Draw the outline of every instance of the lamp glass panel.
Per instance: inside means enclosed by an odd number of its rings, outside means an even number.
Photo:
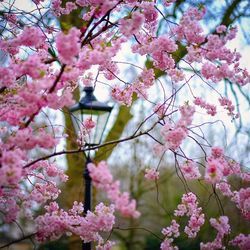
[[[72,113],[72,118],[75,130],[78,135],[79,133],[82,125],[85,120],[90,118],[95,122],[95,126],[94,128],[90,130],[89,134],[87,134],[86,139],[86,143],[90,145],[93,145],[100,144],[103,136],[110,113],[105,111],[88,110],[84,109],[82,110],[77,110],[73,112]]]

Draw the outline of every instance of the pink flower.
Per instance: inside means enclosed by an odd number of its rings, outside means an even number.
[[[216,238],[215,237],[214,241],[205,243],[201,242],[200,246],[201,250],[210,250],[225,249],[225,247],[223,245],[223,240],[224,236],[229,234],[231,229],[230,228],[229,221],[227,216],[222,216],[217,220],[211,217],[210,222],[211,226],[215,228],[218,232]]]
[[[223,175],[223,166],[221,164],[219,160],[213,159],[209,161],[208,160],[206,167],[205,173],[205,177],[206,181],[207,181],[213,184],[217,183],[222,179]]]
[[[173,243],[173,239],[171,238],[165,238],[165,240],[161,243],[160,248],[162,250],[177,250],[180,249],[176,246],[173,246],[172,241]]]
[[[198,204],[196,195],[190,192],[191,193],[184,194],[182,198],[182,203],[177,206],[177,210],[175,210],[175,216],[182,216],[186,215],[190,217],[187,225],[184,230],[186,234],[187,234],[189,238],[195,238],[201,227],[205,222],[205,217],[203,213],[202,212],[202,208],[198,207]]]
[[[231,188],[230,184],[229,184],[226,182],[220,182],[222,183],[217,183],[216,186],[216,188],[220,190],[223,195],[229,197],[233,196],[233,191],[232,193]]]
[[[140,12],[133,12],[131,18],[125,18],[121,19],[119,25],[120,23],[120,30],[122,34],[126,37],[129,37],[136,33],[139,30],[141,26],[144,22],[144,15],[139,13]]]
[[[159,179],[159,172],[155,169],[147,169],[145,170],[146,174],[144,175],[146,179],[151,180],[155,180]]]
[[[246,235],[242,234],[237,235],[234,239],[230,241],[230,244],[236,247],[239,247],[240,250],[249,250],[250,246],[250,234]]]
[[[172,81],[176,83],[181,81],[184,80],[185,76],[184,78],[184,74],[181,70],[174,68],[176,69],[172,69],[168,70],[168,74],[171,78]]]
[[[37,48],[41,46],[45,41],[45,36],[40,28],[36,27],[25,27],[23,31],[17,38],[17,43],[20,45],[32,47],[36,47]]]
[[[96,125],[94,121],[93,121],[91,117],[89,118],[88,118],[83,122],[83,126],[88,130],[89,130],[93,129]]]
[[[80,32],[79,30],[75,28],[71,28],[68,34],[59,33],[56,38],[56,44],[58,51],[60,61],[65,64],[72,64],[74,61],[75,57],[79,54],[80,48],[79,38],[80,36]]]
[[[189,180],[197,179],[201,177],[201,175],[199,171],[198,166],[192,161],[186,161],[185,163],[180,166],[180,169],[186,179]]]
[[[172,237],[176,238],[179,237],[180,233],[179,234],[179,229],[180,225],[174,220],[171,221],[171,226],[161,229],[163,230],[161,231],[164,236],[168,237]]]
[[[149,2],[145,2],[141,5],[143,8],[143,13],[145,17],[146,22],[153,22],[157,20],[158,14],[157,10],[154,8],[154,4]]]
[[[219,33],[224,33],[227,29],[228,28],[224,25],[220,25],[216,28],[216,32]]]
[[[136,209],[136,202],[134,199],[130,200],[129,198],[129,194],[126,192],[122,193],[119,189],[119,182],[113,182],[113,177],[109,170],[107,165],[106,162],[102,161],[97,166],[92,163],[88,163],[88,169],[90,173],[90,175],[93,181],[93,185],[99,189],[103,190],[104,191],[108,194],[108,198],[115,204],[115,208],[119,211],[120,211],[123,216],[128,217],[139,218],[140,214]]]

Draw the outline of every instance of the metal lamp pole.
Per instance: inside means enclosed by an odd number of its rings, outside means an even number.
[[[88,163],[91,163],[91,160],[89,154],[87,154],[86,160],[83,173],[84,181],[84,213],[87,214],[87,211],[90,210],[91,210],[91,195],[92,197],[91,182],[92,182],[91,179],[88,168],[87,167]],[[85,243],[83,241],[82,246],[82,250],[91,250],[91,242]]]
[[[101,143],[104,132],[111,112],[113,108],[105,103],[98,101],[94,95],[94,88],[90,86],[84,88],[85,95],[81,98],[79,102],[69,109],[76,133],[77,135],[84,121],[87,117],[91,117],[96,123],[95,132],[88,137],[89,141],[86,141],[86,145],[89,147],[98,145]],[[91,162],[89,152],[86,156],[86,160],[83,172],[84,182],[85,180],[84,189],[84,213],[87,214],[87,211],[91,211],[91,178],[88,171],[87,164]],[[91,243],[86,243],[82,242],[82,250],[91,250]]]

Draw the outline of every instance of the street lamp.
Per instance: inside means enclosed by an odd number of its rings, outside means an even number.
[[[95,123],[95,127],[91,130],[89,134],[86,138],[86,143],[85,145],[89,147],[99,145],[102,141],[109,117],[113,107],[110,106],[105,103],[99,102],[96,98],[93,93],[94,92],[94,88],[90,86],[84,88],[85,95],[81,98],[79,102],[69,109],[71,114],[72,119],[76,134],[78,134],[84,121],[90,117]],[[87,164],[91,162],[90,156],[88,152],[86,159],[86,161],[83,174],[85,183],[84,198],[84,209],[85,215],[89,209],[91,211],[91,178],[88,171]],[[91,243],[83,243],[82,248],[84,250],[91,250]]]

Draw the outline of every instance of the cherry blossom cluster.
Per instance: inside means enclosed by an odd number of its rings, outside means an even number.
[[[185,179],[190,180],[199,179],[201,176],[199,169],[196,163],[192,161],[188,160],[187,161],[183,163],[180,167],[181,172],[185,178]]]
[[[181,217],[185,215],[189,217],[188,225],[186,226],[184,230],[186,234],[187,234],[189,238],[195,238],[200,230],[200,227],[204,224],[205,220],[205,216],[202,212],[202,208],[198,206],[197,198],[196,195],[190,192],[191,193],[184,194],[182,198],[182,203],[178,205],[176,210],[174,211],[175,216]]]
[[[142,72],[138,77],[133,84],[125,86],[124,88],[118,87],[120,86],[115,86],[112,90],[111,96],[112,94],[113,99],[122,104],[129,106],[133,103],[132,102],[133,93],[136,93],[138,97],[145,99],[147,98],[147,91],[154,83],[155,76],[154,73],[153,69],[148,69],[144,68]]]
[[[158,171],[155,169],[148,169],[148,167],[145,171],[145,175],[144,175],[146,179],[151,180],[155,180],[159,179],[159,171]]]
[[[239,247],[240,250],[247,250],[249,248],[250,244],[250,234],[246,235],[242,234],[237,235],[234,239],[230,241],[230,244],[234,246]]]
[[[125,192],[121,194],[120,187],[120,182],[118,181],[114,181],[111,173],[106,162],[102,161],[97,165],[90,163],[88,165],[88,169],[94,185],[97,188],[106,192],[108,197],[115,205],[115,209],[117,209],[123,216],[137,218],[140,216],[140,212],[136,210],[136,202],[134,199],[130,200],[129,197],[129,193]]]
[[[232,118],[237,118],[238,116],[239,115],[234,113],[235,107],[232,102],[232,101],[227,98],[223,97],[225,98],[220,98],[219,101],[221,106],[228,111],[228,115],[234,117]]]
[[[51,202],[49,205],[45,206],[47,212],[43,215],[38,216],[35,220],[36,224],[37,231],[36,236],[39,241],[42,241],[50,239],[53,240],[60,238],[65,233],[69,235],[73,233],[80,236],[84,242],[98,241],[100,250],[104,241],[99,232],[107,232],[111,231],[113,226],[115,222],[114,209],[114,205],[106,206],[102,203],[98,204],[95,208],[94,212],[88,211],[85,217],[82,215],[83,211],[83,204],[75,202],[72,208],[67,212],[60,208],[56,202]]]
[[[181,115],[180,119],[178,120],[176,124],[172,124],[168,122],[162,127],[161,132],[162,135],[165,141],[165,146],[167,149],[176,150],[181,144],[183,140],[187,137],[188,133],[188,127],[192,122],[193,115],[195,111],[194,107],[188,104],[185,104],[179,108]]]
[[[179,237],[180,234],[179,229],[180,225],[174,220],[172,220],[170,226],[162,229],[162,233],[165,237],[164,241],[161,244],[160,249],[163,250],[178,250],[178,248],[177,246],[173,246],[172,241],[173,243],[173,238],[175,238]]]
[[[214,240],[214,241],[206,243],[201,242],[200,247],[201,250],[211,250],[222,249],[226,249],[224,245],[223,244],[223,239],[226,235],[230,234],[231,228],[230,230],[229,220],[227,216],[221,216],[217,219],[211,218],[210,221],[211,226],[215,228],[217,230],[217,234],[215,239]]]
[[[206,109],[207,114],[211,115],[212,116],[216,115],[217,111],[216,110],[216,106],[212,104],[210,104],[206,102],[201,98],[200,97],[196,97],[194,101],[194,104],[201,107],[202,108]]]
[[[177,217],[182,217],[185,215],[189,217],[188,223],[186,227],[185,225],[184,231],[188,236],[190,238],[195,238],[200,230],[201,226],[205,223],[205,216],[202,212],[202,208],[198,206],[197,198],[195,194],[190,192],[191,193],[184,194],[182,198],[181,204],[178,205],[176,211],[175,209],[174,215]],[[167,249],[175,250],[179,249],[178,247],[173,245],[174,238],[178,238],[180,236],[180,232],[179,230],[180,224],[175,221],[177,220],[172,220],[171,225],[167,227],[162,229],[162,233],[165,237],[164,241],[161,244],[161,250],[169,250]]]
[[[211,156],[208,158],[206,166],[205,175],[205,180],[213,184],[218,183],[224,179],[231,175],[240,175],[241,171],[240,167],[238,163],[232,160],[227,160],[224,154],[224,152],[222,148],[217,147],[213,147],[211,151]]]
[[[249,187],[247,188],[242,188],[238,191],[234,191],[234,195],[232,196],[231,200],[236,203],[236,205],[241,211],[241,212],[245,218],[249,221],[250,219],[250,189]]]

